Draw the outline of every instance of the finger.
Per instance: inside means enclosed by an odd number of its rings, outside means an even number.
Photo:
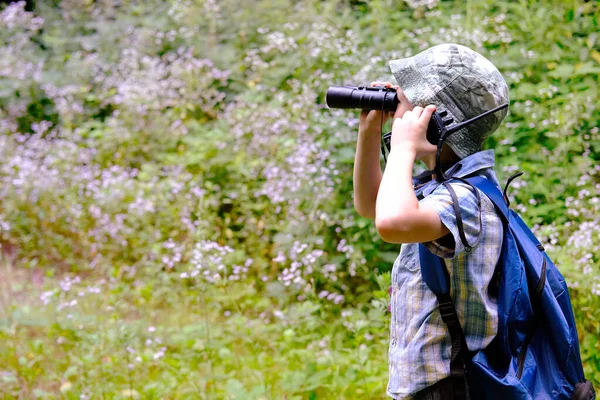
[[[403,118],[409,110],[407,110],[403,103],[399,103],[393,117],[394,119]]]
[[[370,83],[372,87],[379,86],[383,86],[388,88],[391,87],[391,83],[389,82],[385,82],[375,81]]]
[[[415,117],[419,118],[421,115],[423,111],[423,108],[419,106],[417,106],[413,108],[412,112],[414,113]]]
[[[394,122],[401,119],[407,121],[412,120],[414,117],[411,110],[406,110],[405,112],[404,110],[402,117],[399,117],[397,112],[395,115],[394,118]]]
[[[399,125],[402,118],[394,118],[392,121],[392,132],[395,132],[398,128],[395,127],[398,125]]]
[[[420,119],[423,121],[428,123],[433,113],[436,109],[436,106],[434,105],[428,105],[422,112],[420,116]]]
[[[361,117],[368,121],[372,121],[381,119],[381,112],[377,110],[370,110],[366,109],[368,110],[362,110],[361,113]]]

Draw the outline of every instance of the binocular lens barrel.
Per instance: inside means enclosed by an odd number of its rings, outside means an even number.
[[[342,86],[332,86],[328,88],[326,96],[326,102],[329,108],[348,109],[378,110],[391,111],[395,111],[398,103],[397,94],[395,89],[380,87],[364,87]]]

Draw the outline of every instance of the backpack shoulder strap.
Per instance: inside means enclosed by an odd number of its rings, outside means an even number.
[[[467,363],[471,358],[463,331],[452,299],[450,295],[450,288],[449,275],[443,259],[435,255],[428,249],[423,244],[419,244],[419,253],[421,272],[423,279],[431,291],[435,294],[438,301],[438,307],[443,321],[447,326],[450,334],[451,344],[450,375],[454,400],[466,400],[469,392],[466,371],[466,367]]]
[[[442,183],[449,193],[452,199],[452,204],[456,218],[458,231],[461,241],[464,245],[465,251],[470,252],[472,248],[476,246],[479,242],[481,238],[483,226],[481,211],[481,198],[477,189],[473,185],[466,181],[460,178],[454,178],[466,184],[471,187],[475,194],[477,198],[479,211],[479,234],[473,245],[469,244],[465,234],[461,211],[457,194],[447,180]]]
[[[439,257],[435,255],[422,244],[419,244],[419,253],[422,277],[429,288],[435,295],[449,294],[450,290],[449,276],[443,260]],[[480,190],[490,199],[497,208],[505,222],[508,222],[509,216],[509,209],[499,188],[491,181],[481,176],[474,176],[467,178],[454,178]],[[456,195],[452,195],[454,202],[457,202]],[[457,210],[457,219],[460,214],[460,210]],[[451,196],[454,191],[450,189]]]
[[[471,358],[463,331],[454,304],[450,295],[450,286],[449,275],[443,259],[435,255],[421,243],[419,249],[421,272],[423,279],[429,288],[436,296],[442,319],[447,326],[451,337],[451,356],[450,365],[453,399],[458,400],[466,399],[469,391],[466,373],[467,363]],[[454,178],[480,190],[493,202],[502,215],[503,220],[508,222],[508,207],[500,190],[489,180],[480,176],[474,176],[470,178]],[[446,185],[455,203],[457,202],[457,198],[450,185]],[[461,238],[465,246],[469,246],[463,233],[461,231]],[[457,213],[457,218],[461,218],[457,203],[455,209]],[[475,190],[480,204],[481,202],[477,190]],[[462,228],[462,220],[459,227]]]
[[[502,218],[507,224],[509,220],[509,210],[508,206],[505,201],[502,193],[498,187],[491,181],[481,176],[474,176],[459,180],[465,181],[478,189],[486,195],[492,202],[500,213]]]

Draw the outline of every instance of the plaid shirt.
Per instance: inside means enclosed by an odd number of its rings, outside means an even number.
[[[496,335],[498,318],[496,300],[487,291],[501,252],[503,233],[502,223],[492,203],[485,195],[481,194],[481,211],[472,187],[457,181],[451,183],[458,197],[465,234],[469,243],[474,244],[480,231],[480,210],[482,221],[481,241],[467,253],[460,238],[450,195],[443,185],[432,180],[415,190],[419,203],[435,209],[443,223],[450,231],[456,245],[451,249],[436,241],[423,244],[445,260],[451,279],[451,293],[470,351],[484,349]],[[393,266],[392,273],[391,320],[389,356],[389,380],[386,393],[394,399],[410,399],[414,394],[450,375],[451,344],[449,332],[440,315],[436,298],[421,277],[417,243],[402,244],[400,253]],[[461,160],[448,171],[447,175],[463,177],[476,172],[498,184],[493,168],[494,164],[493,149],[473,154]]]

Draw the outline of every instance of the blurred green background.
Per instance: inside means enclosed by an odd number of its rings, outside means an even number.
[[[495,149],[500,182],[519,169],[526,174],[511,186],[511,203],[530,224],[569,282],[587,377],[600,386],[600,193],[599,78],[600,69],[599,2],[578,0],[452,1],[424,0],[322,1],[147,0],[41,0],[0,5],[0,191],[0,393],[3,398],[88,399],[125,398],[164,399],[384,399],[387,381],[388,303],[389,272],[400,247],[380,241],[372,221],[358,217],[352,206],[352,168],[359,113],[325,108],[324,92],[331,84],[363,84],[389,74],[387,60],[408,56],[440,43],[457,42],[482,53],[500,69],[510,86],[510,115],[486,145]]]

